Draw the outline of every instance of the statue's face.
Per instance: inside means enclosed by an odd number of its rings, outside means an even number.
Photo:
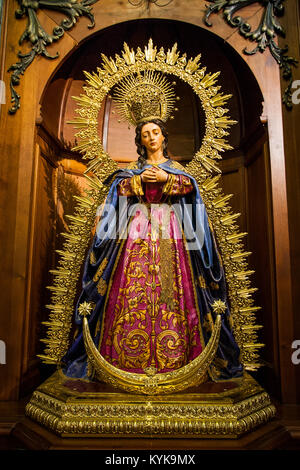
[[[144,125],[141,130],[141,144],[146,147],[147,152],[148,152],[152,153],[157,151],[158,150],[162,149],[162,147],[164,139],[161,129],[157,124],[151,122]]]

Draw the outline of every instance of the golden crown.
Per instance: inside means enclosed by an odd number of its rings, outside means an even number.
[[[175,102],[177,98],[173,86],[175,82],[171,84],[162,73],[147,70],[143,73],[133,74],[123,80],[114,90],[112,95],[113,99],[116,103],[119,114],[124,119],[135,126],[141,122],[153,119],[158,119],[165,121],[169,118],[172,112]]]

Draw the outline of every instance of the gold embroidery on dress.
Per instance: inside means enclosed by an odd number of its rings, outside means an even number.
[[[217,283],[212,281],[210,284],[211,288],[214,290],[218,290],[219,288],[219,284],[217,284]]]
[[[207,332],[212,332],[213,328],[213,320],[212,316],[210,312],[209,312],[204,316],[203,326]]]
[[[173,246],[171,239],[166,239],[160,238],[159,241],[160,266],[161,288],[160,303],[166,303],[168,309],[173,310],[174,306],[174,294],[173,290],[174,268],[172,248]]]
[[[108,259],[106,258],[104,258],[102,262],[100,264],[93,278],[93,280],[95,283],[98,282],[98,281],[102,275],[104,270],[106,267],[108,263]]]
[[[172,292],[176,293],[178,298],[174,300],[174,310],[161,308],[161,300],[158,295],[157,288],[161,287],[160,278],[160,268],[159,257],[160,245],[155,240],[137,239],[133,248],[126,250],[127,259],[124,264],[126,268],[125,274],[126,280],[125,287],[120,289],[114,312],[114,320],[108,332],[106,343],[107,347],[113,345],[119,358],[115,359],[105,355],[108,360],[117,367],[128,369],[146,369],[149,365],[160,369],[175,369],[187,363],[189,344],[195,344],[196,328],[189,334],[186,312],[180,308],[178,299],[184,294],[181,269],[179,263],[179,253],[175,251],[172,261],[174,275]],[[137,322],[138,329],[129,330]],[[145,273],[142,269],[144,265],[149,266]],[[144,286],[138,281],[143,278],[145,282]],[[141,304],[145,304],[145,309],[138,308]],[[151,292],[146,290],[146,286],[151,286]],[[172,238],[171,243],[176,243]],[[170,264],[168,270],[170,274]]]
[[[107,289],[107,282],[102,278],[101,277],[97,285],[97,289],[98,293],[102,296],[104,296],[105,293]]]
[[[205,289],[207,288],[207,285],[205,279],[201,274],[198,278],[198,281],[200,288]]]
[[[179,368],[186,364],[188,356],[187,343],[186,339],[173,330],[167,330],[160,333],[157,337],[157,346],[156,353],[159,369],[167,368],[172,369]]]
[[[97,262],[93,249],[90,254],[90,264],[95,264]]]

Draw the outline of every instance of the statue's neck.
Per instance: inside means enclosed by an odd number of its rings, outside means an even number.
[[[147,152],[147,163],[151,164],[151,163],[155,164],[162,163],[162,162],[168,160],[164,157],[163,152],[161,149],[159,149],[155,152]]]

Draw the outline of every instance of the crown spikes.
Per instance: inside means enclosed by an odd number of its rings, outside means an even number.
[[[54,275],[57,276],[59,276],[63,278],[68,277],[69,277],[71,273],[70,270],[60,269],[58,270],[50,270],[49,272]]]
[[[210,191],[216,188],[218,184],[219,180],[221,177],[221,175],[217,175],[211,178],[207,178],[203,184],[202,186],[205,191]]]
[[[57,286],[47,286],[46,288],[53,292],[58,293],[66,294],[68,291],[69,290],[65,287]]]
[[[236,260],[237,260],[247,257],[253,253],[249,252],[243,252],[240,251],[230,254],[230,258],[235,261]]]
[[[130,50],[128,45],[126,44],[128,43],[124,43],[124,51],[122,51],[122,54],[125,61],[127,65],[134,65],[135,63],[135,54],[133,50],[134,49]]]
[[[81,241],[82,239],[82,237],[80,235],[72,233],[66,233],[64,232],[60,234],[71,243],[77,243]]]
[[[63,304],[52,304],[44,306],[48,309],[53,311],[54,312],[59,313],[63,312],[65,307],[64,306]]]
[[[250,270],[246,271],[239,271],[234,273],[233,276],[234,277],[237,279],[242,280],[247,280],[249,276],[253,274],[256,271]]]
[[[205,156],[206,155],[201,155],[201,157],[199,157],[204,167],[210,172],[214,171],[220,173],[221,173],[221,171],[215,163],[214,160],[210,158]]]
[[[82,139],[79,145],[76,146],[71,149],[74,151],[78,151],[82,153],[90,149],[92,141],[93,140],[87,139]],[[98,139],[93,139],[95,143],[98,142]]]
[[[241,297],[245,298],[246,299],[250,297],[250,295],[258,290],[257,288],[243,288],[245,289],[241,289],[237,290],[237,294]]]
[[[73,96],[72,97],[80,106],[85,107],[98,107],[95,103],[94,99],[93,99],[86,95],[81,94],[79,97]]]
[[[221,195],[214,199],[212,203],[215,208],[221,208],[225,206],[229,200],[233,195],[232,194],[229,194],[225,195]]]
[[[159,72],[151,70],[146,70],[142,73],[136,73],[124,78],[117,86],[114,91],[113,98],[116,103],[120,116],[123,120],[127,120],[131,125],[136,125],[143,120],[156,117],[165,122],[170,115],[176,99],[176,95],[172,86],[166,77]]]
[[[147,62],[152,62],[156,59],[155,58],[157,51],[157,46],[153,47],[153,42],[151,38],[148,43],[148,46],[145,46],[145,58]]]
[[[97,125],[98,124],[96,120],[89,119],[85,118],[78,117],[71,121],[67,121],[68,124],[73,124],[74,127],[79,129]]]
[[[83,71],[84,74],[87,78],[87,82],[94,88],[99,89],[103,84],[102,80],[99,77],[99,76],[94,73],[92,73],[92,74],[86,71]]]
[[[91,187],[97,190],[102,189],[103,189],[103,184],[96,175],[92,177],[90,176],[85,174],[85,178],[87,178],[89,182]]]
[[[239,213],[235,213],[237,214],[229,214],[221,218],[221,223],[228,226],[232,225],[237,218],[240,217],[241,214]]]
[[[244,343],[243,347],[247,349],[255,349],[265,347],[265,344],[261,343]]]
[[[198,70],[200,66],[199,62],[201,57],[201,54],[199,54],[193,59],[189,59],[188,63],[187,64],[185,69],[188,73],[192,74]]]
[[[247,235],[247,232],[243,232],[239,233],[235,233],[226,236],[226,240],[231,243],[238,243],[240,240],[241,239]]]
[[[177,43],[175,43],[171,50],[168,50],[167,53],[166,63],[170,65],[175,65],[175,64],[179,57],[180,53],[181,52],[177,52]]]
[[[249,314],[255,312],[262,309],[261,308],[260,306],[251,306],[249,307],[244,307],[239,309],[239,312],[242,314]]]
[[[57,364],[57,359],[52,357],[53,356],[48,356],[43,354],[40,354],[36,356],[41,359],[45,364]]]
[[[87,168],[85,172],[84,173],[85,176],[87,176],[87,173],[92,171],[96,174],[98,168],[102,166],[104,160],[99,157],[95,157],[87,166]],[[106,155],[106,154],[103,150],[102,152],[102,156]],[[99,188],[100,186],[100,181],[99,183]],[[116,169],[115,167],[114,169]]]
[[[210,102],[213,107],[220,106],[226,104],[227,100],[233,96],[230,94],[226,95],[220,94],[218,94],[216,95],[210,99]]]
[[[60,339],[46,338],[48,339],[41,339],[40,341],[46,344],[60,344],[61,340],[60,342]]]
[[[227,117],[228,116],[222,116],[224,117],[217,118],[215,119],[215,123],[217,126],[218,127],[227,128],[231,126],[232,125],[236,124],[237,122],[236,120],[232,120]]]
[[[262,328],[262,325],[243,325],[241,328],[241,329],[246,331],[249,330],[257,330]]]
[[[53,320],[49,321],[46,321],[42,322],[43,325],[48,326],[54,329],[59,328],[61,328],[63,326],[63,322],[62,322],[58,320]]]
[[[62,250],[55,250],[57,253],[61,255],[64,259],[69,260],[75,260],[73,259],[77,256],[76,255],[74,252],[70,252]]]
[[[210,143],[212,147],[221,152],[232,149],[232,146],[225,141],[224,139],[219,139],[215,138],[210,140],[209,144]]]
[[[88,208],[92,207],[94,203],[92,200],[86,197],[74,195],[74,199],[79,202],[81,206]]]
[[[70,215],[66,215],[65,217],[72,222],[76,223],[76,225],[84,225],[86,223],[86,219],[78,216]]]
[[[220,74],[220,72],[216,72],[213,74],[208,73],[200,82],[204,88],[206,88],[210,86],[214,85],[214,82],[215,84],[217,78]]]
[[[103,69],[111,75],[113,75],[118,72],[118,69],[115,62],[112,58],[107,58],[107,56],[103,54],[101,54],[102,59],[104,63],[103,65]]]

